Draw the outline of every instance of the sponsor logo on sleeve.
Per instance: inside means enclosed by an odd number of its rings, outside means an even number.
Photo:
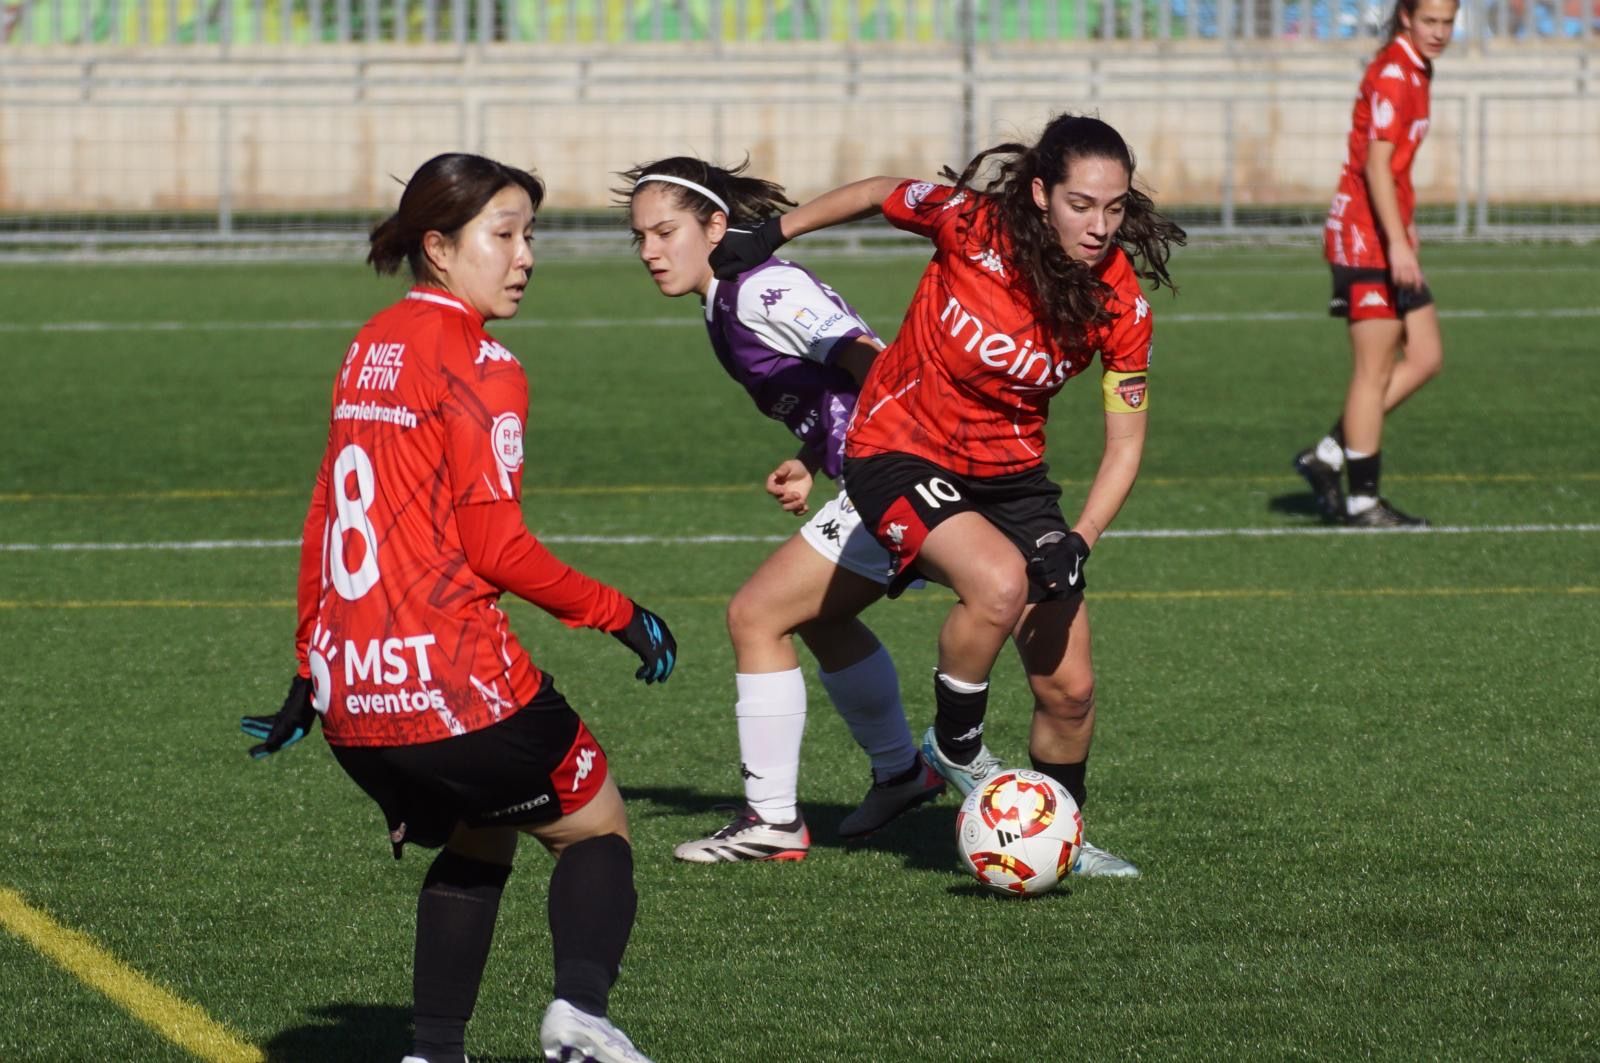
[[[933,191],[936,186],[928,182],[917,182],[907,187],[904,194],[904,204],[909,209],[914,209]]]
[[[1380,130],[1388,128],[1393,122],[1395,117],[1394,106],[1388,101],[1374,92],[1372,102],[1372,125],[1374,129]]]
[[[508,472],[515,472],[521,468],[524,460],[523,439],[523,424],[516,414],[507,412],[500,415],[494,420],[491,430],[491,436],[495,457],[501,468]]]

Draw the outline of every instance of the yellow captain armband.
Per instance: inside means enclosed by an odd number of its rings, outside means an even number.
[[[1108,371],[1102,374],[1103,407],[1106,412],[1123,413],[1134,413],[1143,412],[1148,409],[1147,370],[1132,372]]]

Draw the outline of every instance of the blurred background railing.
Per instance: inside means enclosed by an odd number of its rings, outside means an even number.
[[[213,44],[255,46],[359,43],[531,43],[618,44],[659,42],[1008,42],[1113,40],[1350,40],[1379,34],[1391,5],[1362,0],[696,0],[0,0],[0,46],[43,45],[87,46]],[[1472,41],[1591,40],[1600,28],[1600,0],[1464,0],[1457,34]]]

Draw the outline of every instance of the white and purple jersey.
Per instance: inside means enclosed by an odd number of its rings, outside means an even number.
[[[833,362],[843,345],[856,338],[878,339],[851,306],[806,268],[774,257],[732,281],[713,280],[705,301],[706,326],[714,351],[727,373],[743,386],[764,415],[787,425],[823,472],[837,480],[842,469],[844,437],[860,389],[853,376]]]

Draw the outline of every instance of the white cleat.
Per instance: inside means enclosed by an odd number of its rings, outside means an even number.
[[[768,824],[750,806],[743,806],[727,825],[708,837],[683,843],[675,848],[674,855],[679,860],[706,864],[726,862],[757,861],[799,861],[804,859],[809,849],[809,832],[802,818],[798,817],[790,824]]]
[[[934,729],[931,725],[925,732],[922,743],[922,753],[932,767],[964,797],[969,794],[986,779],[1004,769],[1001,761],[984,746],[980,747],[972,761],[966,764],[958,764],[947,759],[938,746]]]
[[[1089,843],[1085,840],[1081,844],[1079,852],[1071,869],[1071,874],[1083,877],[1137,878],[1141,875],[1136,864]]]
[[[650,1063],[625,1034],[606,1018],[586,1013],[564,1000],[556,999],[548,1008],[541,1023],[540,1040],[545,1060],[549,1063],[577,1063],[584,1060],[593,1063]]]

